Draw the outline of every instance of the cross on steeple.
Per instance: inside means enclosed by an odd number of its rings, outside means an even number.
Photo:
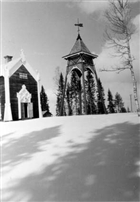
[[[80,32],[80,27],[83,27],[83,23],[79,23],[79,19],[77,19],[77,24],[74,25],[77,26],[78,26],[78,35]]]

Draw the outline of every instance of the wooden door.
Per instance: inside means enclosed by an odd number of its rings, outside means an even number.
[[[33,103],[31,102],[32,103],[28,103],[28,110],[29,118],[33,118]]]
[[[21,103],[21,119],[27,119],[28,117],[28,103]]]

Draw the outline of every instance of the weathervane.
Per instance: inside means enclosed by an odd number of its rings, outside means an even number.
[[[78,26],[78,35],[80,32],[80,27],[83,27],[83,23],[79,23],[79,18],[77,21],[77,25],[76,23],[75,26]]]

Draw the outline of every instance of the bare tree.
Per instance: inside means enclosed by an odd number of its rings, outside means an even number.
[[[111,69],[107,70],[108,69],[103,69],[100,71],[116,71],[120,72],[124,70],[129,69],[130,70],[133,84],[133,89],[135,102],[138,115],[139,117],[140,115],[140,111],[138,99],[137,90],[137,84],[134,72],[133,63],[134,57],[133,57],[131,52],[130,45],[131,38],[134,33],[137,30],[132,22],[131,11],[129,3],[129,0],[109,0],[109,7],[107,11],[105,12],[105,16],[108,22],[108,24],[107,28],[105,32],[105,35],[109,45],[109,47],[114,48],[116,53],[115,56],[116,56],[120,57],[121,65],[119,66],[111,67]]]

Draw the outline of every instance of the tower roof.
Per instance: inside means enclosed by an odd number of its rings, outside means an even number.
[[[66,59],[78,54],[83,53],[83,54],[92,56],[94,58],[98,57],[97,56],[97,55],[91,53],[89,49],[87,48],[82,39],[79,33],[78,34],[78,35],[75,43],[69,54],[63,57],[64,58]]]

